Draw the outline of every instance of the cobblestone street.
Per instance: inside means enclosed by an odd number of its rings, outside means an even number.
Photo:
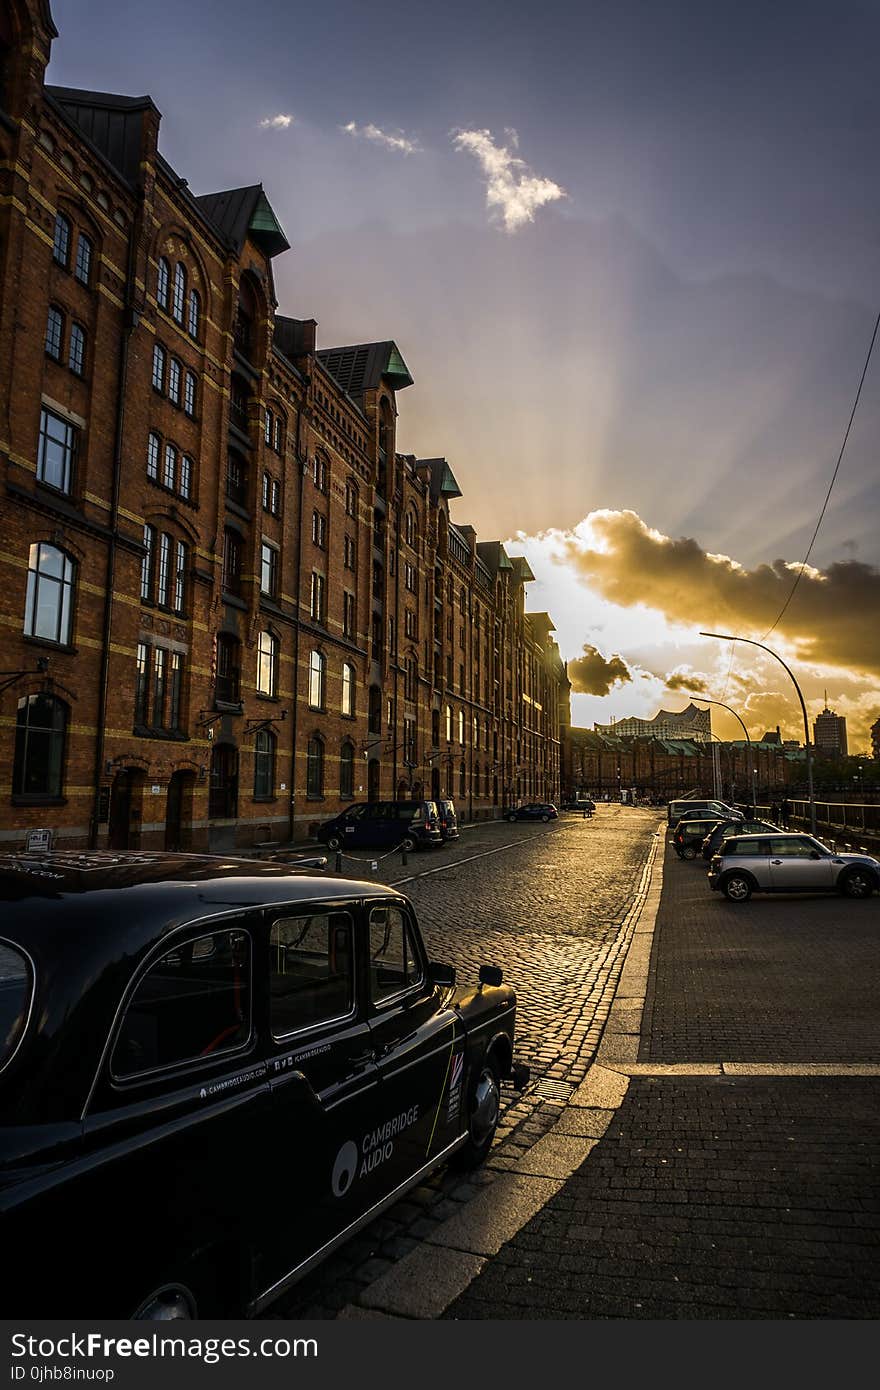
[[[601,804],[592,820],[565,814],[551,824],[490,822],[463,831],[458,842],[437,852],[412,855],[404,867],[398,854],[380,860],[376,876],[398,887],[412,898],[431,958],[454,964],[460,985],[475,980],[480,963],[498,964],[518,994],[516,1056],[532,1068],[531,1086],[522,1098],[505,1088],[503,1120],[487,1167],[466,1177],[445,1169],[357,1236],[276,1304],[273,1317],[332,1317],[362,1289],[497,1174],[506,1170],[554,1123],[573,1086],[582,1080],[592,1060],[605,1017],[626,922],[662,817],[654,810]],[[355,877],[378,856],[367,853],[343,858],[343,872]]]

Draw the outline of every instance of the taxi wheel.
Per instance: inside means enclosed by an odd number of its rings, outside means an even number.
[[[500,1077],[494,1060],[490,1057],[485,1057],[469,1090],[468,1101],[468,1138],[464,1146],[454,1155],[453,1162],[456,1167],[473,1168],[485,1161],[492,1144],[500,1115]]]
[[[342,843],[341,837],[337,835],[332,835],[326,840],[327,848],[333,851],[340,850]]]

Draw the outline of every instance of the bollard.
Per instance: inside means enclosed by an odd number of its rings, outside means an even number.
[[[371,861],[371,865],[370,865],[373,876],[377,875],[378,869],[378,861]]]
[[[407,850],[404,847],[401,852],[401,865],[406,866],[408,862]]]
[[[335,862],[335,871],[340,874],[342,870],[342,857],[341,852],[337,852]]]

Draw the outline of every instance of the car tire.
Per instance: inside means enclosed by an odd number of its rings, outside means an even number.
[[[493,1058],[487,1055],[479,1066],[467,1093],[468,1121],[468,1137],[466,1142],[455,1154],[452,1161],[456,1167],[468,1169],[476,1167],[484,1162],[492,1145],[500,1114],[500,1078],[497,1066]]]
[[[549,822],[550,816],[544,813],[541,817],[541,821],[545,823]]]
[[[342,841],[339,835],[334,834],[329,836],[326,842],[328,848],[332,851],[337,851],[341,849],[342,845]]]
[[[406,835],[402,841],[400,847],[401,851],[408,853],[414,851],[416,847],[416,841],[412,835]]]
[[[507,817],[508,822],[512,824],[517,821],[517,816],[514,814],[509,814]]]
[[[841,876],[839,882],[840,889],[845,896],[855,899],[865,899],[871,896],[875,887],[875,882],[873,876],[867,868],[853,867],[844,872]]]
[[[739,903],[748,901],[751,897],[754,885],[751,879],[747,874],[735,871],[727,876],[723,883],[723,891],[726,898],[732,902]]]
[[[174,1320],[195,1320],[198,1316],[196,1302],[192,1292],[183,1285],[170,1284],[155,1290],[143,1300],[131,1320],[167,1321]]]
[[[685,845],[681,851],[681,858],[689,861],[696,858],[696,848],[692,845]]]

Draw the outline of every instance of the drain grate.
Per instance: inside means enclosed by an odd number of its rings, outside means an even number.
[[[565,1081],[556,1080],[551,1078],[542,1078],[536,1082],[532,1090],[532,1094],[547,1099],[563,1103],[569,1100],[575,1089],[574,1085]]]

